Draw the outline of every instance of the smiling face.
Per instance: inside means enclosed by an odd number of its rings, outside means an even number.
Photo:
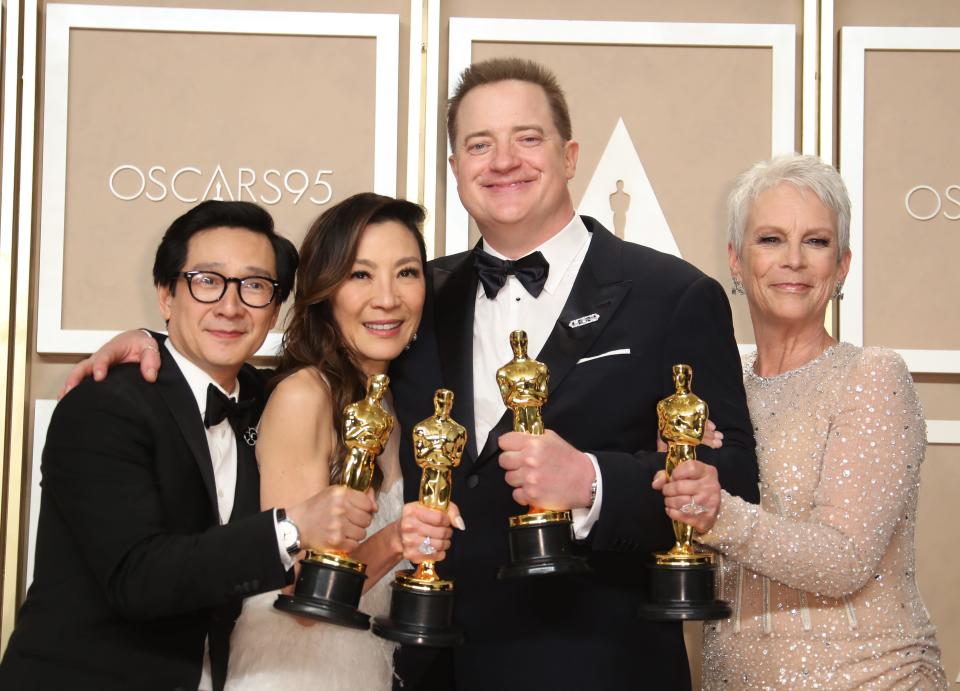
[[[457,181],[460,199],[487,241],[500,252],[515,258],[527,253],[560,231],[572,219],[574,212],[567,184],[575,173],[579,145],[572,141],[564,141],[556,128],[546,95],[542,87],[528,82],[508,80],[478,86],[467,93],[460,104],[457,116],[457,141],[449,162]]]
[[[388,365],[412,339],[420,320],[425,294],[423,267],[419,247],[409,228],[395,220],[368,225],[363,231],[357,246],[357,255],[350,274],[336,289],[332,297],[333,315],[344,341],[354,354],[364,373],[368,375],[385,372]]]
[[[836,287],[846,277],[850,261],[850,251],[845,251],[838,262],[836,215],[809,189],[801,190],[788,183],[781,183],[759,195],[751,207],[745,227],[741,255],[738,259],[732,247],[728,248],[731,273],[743,283],[756,331],[773,324],[795,328],[823,329],[826,306]]]
[[[263,308],[250,308],[239,299],[238,284],[229,284],[223,297],[216,303],[200,303],[192,297],[184,278],[178,278],[174,292],[164,283],[157,288],[161,314],[168,323],[169,336],[174,347],[229,392],[232,388],[238,372],[245,361],[259,349],[278,317],[280,305],[275,302]],[[270,241],[265,235],[241,228],[218,227],[198,232],[189,239],[183,271],[215,271],[227,277],[267,276],[276,279],[276,261]]]

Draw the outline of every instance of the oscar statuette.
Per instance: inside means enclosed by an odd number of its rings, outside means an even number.
[[[526,514],[509,517],[508,535],[509,563],[500,568],[498,576],[501,580],[529,576],[588,572],[589,568],[585,559],[574,552],[571,534],[572,515],[570,510],[554,510],[531,506]],[[545,431],[540,409],[547,402],[549,373],[546,365],[527,356],[528,341],[526,332],[518,329],[509,335],[514,358],[496,372],[496,378],[505,405],[513,412],[513,431],[541,436]]]
[[[731,610],[727,603],[715,597],[715,555],[693,542],[693,527],[678,521],[672,521],[675,543],[669,551],[654,553],[652,562],[648,566],[648,602],[640,606],[639,615],[645,619],[659,621],[708,620],[724,618],[730,615]],[[696,447],[702,440],[709,414],[708,405],[691,391],[692,369],[689,365],[677,364],[672,368],[675,393],[659,402],[657,408],[660,435],[668,445],[665,468],[668,480],[677,466],[685,461],[696,459]],[[691,503],[692,510],[704,510]]]
[[[308,547],[300,568],[293,595],[280,594],[274,604],[275,608],[292,614],[326,621],[351,628],[365,629],[369,628],[369,615],[357,610],[365,576],[366,565],[337,550],[321,550]],[[394,418],[381,406],[381,400],[387,389],[389,378],[382,373],[368,377],[366,397],[344,408],[344,440],[348,450],[340,484],[364,493],[370,488],[373,479],[376,459],[386,445],[394,425]]]
[[[372,630],[378,636],[408,645],[419,645],[439,647],[457,645],[462,642],[462,632],[453,626],[454,582],[440,578],[436,572],[435,562],[427,558],[416,565],[416,569],[397,572],[393,583],[389,616],[374,618]],[[446,511],[450,503],[452,483],[452,469],[459,465],[467,439],[466,429],[450,418],[454,394],[446,389],[437,389],[434,398],[434,415],[418,423],[412,431],[415,459],[422,470],[419,497],[419,504],[438,511]],[[436,551],[426,540],[419,550],[427,557]]]

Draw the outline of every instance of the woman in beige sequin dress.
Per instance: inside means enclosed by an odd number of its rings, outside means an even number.
[[[756,440],[763,496],[759,507],[721,491],[713,467],[694,461],[678,468],[671,483],[654,482],[664,490],[669,517],[691,524],[701,533],[697,540],[722,553],[721,579],[722,596],[734,606],[731,618],[705,625],[703,688],[708,689],[818,688],[827,689],[946,689],[935,632],[916,586],[914,536],[921,464],[926,446],[925,421],[904,360],[890,350],[837,343],[823,327],[828,300],[838,297],[849,266],[849,199],[839,174],[814,156],[787,155],[756,165],[741,177],[730,198],[730,264],[736,293],[746,293],[758,350],[744,362],[744,379]]]

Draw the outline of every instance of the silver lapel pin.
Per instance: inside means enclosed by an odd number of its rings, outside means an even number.
[[[576,328],[595,322],[599,320],[599,313],[592,313],[592,314],[577,318],[569,322],[569,328]]]
[[[255,446],[258,438],[258,434],[257,429],[253,427],[249,427],[243,434],[243,438],[246,444],[251,447]]]

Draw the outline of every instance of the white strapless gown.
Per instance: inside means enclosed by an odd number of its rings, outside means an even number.
[[[273,607],[278,590],[247,598],[232,635],[226,691],[289,691],[297,689],[312,689],[318,691],[368,691],[389,690],[392,685],[394,643],[381,639],[372,633],[319,622],[311,626],[300,625],[295,619]],[[379,508],[368,531],[368,536],[400,517],[403,504],[402,482],[397,481],[388,491],[381,491],[377,498]],[[360,598],[360,609],[372,617],[389,612],[391,573],[385,576]]]

